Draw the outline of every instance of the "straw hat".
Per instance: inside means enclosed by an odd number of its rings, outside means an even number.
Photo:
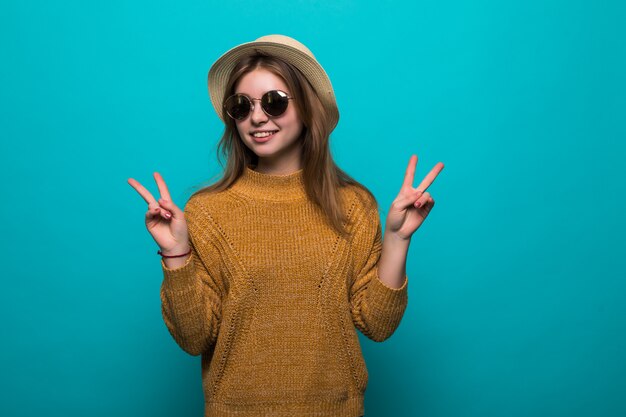
[[[239,45],[229,50],[217,59],[210,69],[208,75],[208,90],[213,105],[219,117],[224,121],[222,111],[226,84],[232,70],[241,58],[260,52],[280,58],[298,69],[308,80],[318,95],[322,103],[328,111],[331,119],[332,131],[338,122],[339,114],[333,89],[329,77],[308,48],[295,39],[282,35],[267,35],[250,42]]]

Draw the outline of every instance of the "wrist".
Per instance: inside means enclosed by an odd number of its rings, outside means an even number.
[[[156,252],[164,258],[176,258],[183,257],[191,253],[191,249],[189,245],[182,246],[169,249],[162,249]]]
[[[384,238],[394,242],[407,244],[410,243],[411,238],[412,236],[405,237],[395,232],[390,231],[387,229],[385,229]]]

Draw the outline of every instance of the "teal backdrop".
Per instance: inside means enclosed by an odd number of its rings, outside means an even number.
[[[132,176],[157,194],[152,172],[162,173],[178,206],[182,206],[196,187],[220,172],[215,149],[223,128],[208,99],[206,77],[211,63],[232,46],[275,32],[291,36],[308,45],[331,77],[342,116],[330,140],[337,164],[372,190],[380,202],[382,220],[399,190],[410,155],[417,154],[419,180],[440,160],[446,166],[430,189],[437,205],[413,237],[408,255],[409,305],[398,331],[382,344],[359,335],[370,375],[365,404],[367,417],[405,416],[446,417],[626,416],[626,292],[625,229],[626,4],[622,1],[495,0],[393,1],[109,1],[105,2],[4,0],[0,7],[0,156],[2,241],[0,416],[203,416],[199,357],[190,356],[177,346],[162,321],[159,295],[162,273],[156,246],[144,225],[145,203],[126,181]]]

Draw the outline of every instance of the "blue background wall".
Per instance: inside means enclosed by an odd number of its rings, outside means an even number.
[[[157,193],[151,172],[162,173],[177,204],[183,207],[193,188],[220,171],[214,150],[223,128],[206,95],[206,74],[211,63],[227,49],[265,34],[280,33],[298,38],[313,51],[332,79],[342,117],[331,139],[337,163],[372,190],[380,201],[382,218],[400,188],[411,153],[419,155],[417,174],[420,179],[440,160],[447,166],[430,189],[437,205],[412,240],[408,263],[410,303],[400,329],[382,345],[360,336],[370,375],[366,399],[366,416],[626,416],[626,262],[624,257],[626,62],[626,3],[618,1],[353,1],[153,1],[3,1],[0,7],[0,157],[2,241],[0,416],[202,416],[200,358],[187,355],[174,342],[162,321],[158,292],[162,277],[157,248],[144,226],[145,203],[125,181],[132,176]],[[403,101],[406,112],[394,115],[387,103]]]

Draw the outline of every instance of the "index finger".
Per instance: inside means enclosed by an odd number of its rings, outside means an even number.
[[[426,176],[422,181],[417,188],[417,189],[422,191],[423,192],[432,184],[437,176],[441,171],[444,167],[444,163],[440,162],[435,165],[435,166]]]
[[[405,173],[405,176],[403,184],[404,187],[412,187],[412,186],[414,179],[415,167],[416,169],[417,161],[418,159],[416,155],[412,155],[411,157]]]
[[[166,199],[164,200],[172,201],[167,187],[164,180],[158,172],[154,172],[154,177],[157,183],[161,198]]]
[[[149,206],[152,204],[153,205],[158,205],[157,201],[155,199],[150,192],[137,181],[132,178],[129,178],[127,182],[140,194]]]

